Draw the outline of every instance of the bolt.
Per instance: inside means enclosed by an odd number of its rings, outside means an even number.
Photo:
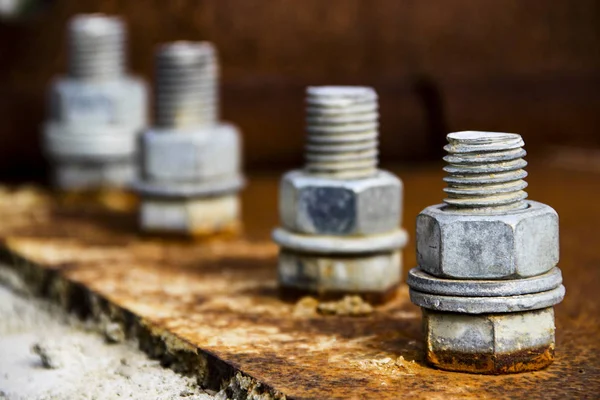
[[[365,87],[309,87],[307,91],[306,126],[307,133],[306,156],[305,170],[312,175],[331,178],[348,179],[357,179],[376,175],[378,160],[377,146],[378,126],[378,113],[377,94],[373,89]]]
[[[401,215],[402,183],[395,175],[377,168],[378,109],[376,91],[367,87],[325,87],[307,88],[307,128],[306,163],[304,169],[289,172],[281,179],[279,204],[282,227],[273,231],[273,239],[280,247],[278,270],[280,288],[283,297],[296,298],[307,293],[323,298],[338,298],[348,294],[355,294],[374,302],[382,302],[394,295],[401,276],[401,251],[407,240],[407,233],[399,228]]]
[[[139,133],[147,123],[147,106],[148,96],[145,82],[126,74],[125,56],[126,38],[126,27],[120,18],[96,14],[73,16],[68,25],[68,75],[54,80],[50,89],[49,119],[44,126],[43,139],[45,151],[53,165],[53,178],[56,186],[67,191],[92,190],[126,186],[136,175],[137,154],[136,144]]]
[[[448,186],[445,190],[448,196],[444,201],[451,210],[472,213],[488,213],[493,214],[502,213],[507,211],[528,208],[525,200],[527,193],[523,190],[528,186],[524,179],[528,175],[523,169],[527,164],[523,157],[527,154],[523,148],[524,143],[520,135],[492,132],[458,132],[447,135],[449,144],[443,148],[449,153],[444,159],[449,164],[443,169],[449,174],[444,180]]]
[[[158,47],[156,55],[156,125],[144,133],[141,140],[142,162],[142,179],[134,185],[142,196],[140,212],[141,229],[148,232],[181,234],[188,236],[202,236],[224,231],[230,232],[239,229],[240,207],[238,193],[244,183],[241,174],[241,142],[238,129],[233,125],[218,121],[217,102],[218,67],[216,51],[210,42],[175,42]]]
[[[116,79],[123,75],[125,67],[126,30],[122,20],[117,17],[111,17],[99,14],[90,14],[88,15],[78,15],[71,19],[68,26],[69,60],[69,74],[72,78],[88,80],[96,80]]]
[[[195,128],[215,125],[218,118],[217,88],[218,72],[216,53],[212,45],[208,43],[175,42],[175,43],[164,46],[157,52],[156,61],[156,125],[165,128],[174,128],[178,129]]]
[[[427,360],[438,368],[455,371],[491,374],[499,374],[538,370],[551,364],[554,358],[555,330],[553,306],[563,300],[565,291],[560,271],[556,266],[558,262],[558,216],[551,207],[526,199],[523,142],[521,135],[489,132],[457,132],[448,135],[446,166],[447,197],[442,204],[428,207],[417,216],[417,259],[419,266],[409,271],[408,282],[411,301],[423,309],[425,346]]]

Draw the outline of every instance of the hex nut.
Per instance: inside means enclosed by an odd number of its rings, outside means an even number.
[[[143,128],[147,121],[147,106],[148,90],[146,85],[142,80],[131,77],[125,77],[120,79],[108,81],[85,81],[67,78],[56,79],[51,86],[49,95],[50,107],[50,120],[64,124],[88,125],[92,124],[115,125],[124,125],[138,130]]]
[[[200,128],[190,131],[159,129],[154,128],[145,132],[141,139],[142,171],[144,178],[149,181],[179,182],[186,181],[198,181],[213,180],[240,175],[241,161],[241,141],[239,131],[235,126],[228,124],[221,124],[208,128]]]
[[[453,371],[490,374],[514,373],[538,370],[551,364],[554,358],[555,336],[554,311],[552,307],[543,309],[516,313],[474,315],[434,311],[423,309],[423,324],[427,359],[433,366],[443,369]]]
[[[43,131],[43,151],[56,162],[65,161],[107,162],[114,160],[132,159],[137,153],[137,137],[135,130],[127,126],[92,124],[87,125],[77,124],[65,124],[53,121],[49,121],[44,124]]]
[[[544,204],[528,200],[528,208],[499,215],[468,215],[445,211],[443,204],[427,207],[417,218],[417,261],[422,270],[434,276],[461,279],[506,279],[536,276],[547,272],[558,264],[559,256],[559,243],[558,216],[555,210]]]
[[[89,188],[91,186],[99,188],[121,187],[125,188],[134,180],[137,175],[137,165],[134,160],[115,160],[108,162],[85,161],[73,160],[57,161],[52,172],[52,178],[53,182],[56,186],[65,190],[77,190]]]
[[[397,251],[356,256],[333,255],[329,256],[305,254],[281,249],[279,256],[278,278],[280,287],[284,290],[295,290],[318,295],[325,294],[329,297],[351,293],[383,298],[393,292],[400,283],[402,270],[401,259],[401,251]]]
[[[139,218],[141,229],[146,232],[182,234],[192,236],[201,236],[210,235],[218,232],[225,233],[235,233],[239,228],[240,204],[237,194],[218,197],[179,199],[151,198],[144,197],[141,201]]]
[[[300,170],[290,172],[283,176],[280,186],[280,216],[283,226],[292,231],[306,234],[346,236],[351,235],[368,235],[387,232],[398,228],[401,219],[402,183],[394,174],[379,170],[375,176],[363,179],[341,180],[312,176]]]

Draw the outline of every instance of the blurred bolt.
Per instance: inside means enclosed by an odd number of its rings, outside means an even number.
[[[290,172],[283,176],[280,186],[279,208],[282,227],[274,230],[273,239],[280,247],[278,274],[282,295],[286,297],[296,297],[308,293],[324,298],[338,298],[348,294],[357,294],[373,302],[382,302],[393,296],[401,278],[401,250],[407,242],[407,233],[399,228],[401,217],[402,183],[395,175],[377,169],[378,106],[375,90],[365,87],[308,87],[307,92],[307,129],[306,162],[304,169]]]
[[[144,133],[141,141],[142,161],[142,179],[135,184],[143,198],[140,211],[141,229],[148,232],[169,233],[198,236],[235,231],[239,228],[240,210],[238,193],[244,183],[241,174],[241,141],[238,129],[233,125],[218,121],[218,68],[216,51],[210,43],[175,42],[160,47],[156,54],[156,125]]]

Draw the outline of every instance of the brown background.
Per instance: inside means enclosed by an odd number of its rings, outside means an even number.
[[[359,84],[375,86],[380,96],[383,162],[412,162],[438,159],[447,131],[468,129],[499,130],[521,133],[525,137],[529,153],[543,150],[548,145],[600,146],[599,124],[600,114],[600,1],[590,0],[277,0],[178,0],[67,0],[50,2],[45,9],[21,21],[0,21],[0,179],[43,179],[46,170],[38,146],[39,126],[44,118],[45,89],[52,76],[65,71],[64,28],[68,17],[81,12],[101,12],[123,15],[130,26],[130,70],[150,79],[152,75],[152,52],[157,43],[179,39],[214,41],[220,51],[223,77],[223,117],[240,125],[244,132],[246,164],[251,168],[281,168],[300,163],[303,137],[303,90],[306,85],[335,84]]]

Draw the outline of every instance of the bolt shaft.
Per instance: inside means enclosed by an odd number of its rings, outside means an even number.
[[[184,128],[210,126],[214,125],[218,118],[218,94],[217,90],[218,70],[216,51],[211,44],[203,42],[196,43],[190,42],[176,42],[159,47],[156,57],[156,124],[161,127],[172,128]]]
[[[81,14],[71,19],[68,30],[69,58],[69,75],[74,78],[89,80],[106,80],[118,78],[124,74],[125,66],[126,29],[122,20],[117,17],[106,16],[101,14]]]
[[[526,154],[521,136],[517,134],[488,132],[467,131],[452,133],[447,136],[449,144],[443,148],[449,153],[444,159],[448,164],[444,169],[448,174],[444,179],[447,184],[446,192],[448,196],[444,201],[449,209],[471,213],[501,213],[506,211],[527,208],[525,201],[527,194],[525,190],[527,183],[523,180],[527,175],[523,168],[528,164],[523,158]]]
[[[326,86],[322,87],[308,87],[307,92],[306,124],[307,140],[305,155],[306,161],[305,168],[309,173],[330,178],[349,179],[362,178],[372,176],[377,172],[378,160],[377,144],[378,130],[378,113],[377,94],[372,88],[364,87],[347,87]]]

